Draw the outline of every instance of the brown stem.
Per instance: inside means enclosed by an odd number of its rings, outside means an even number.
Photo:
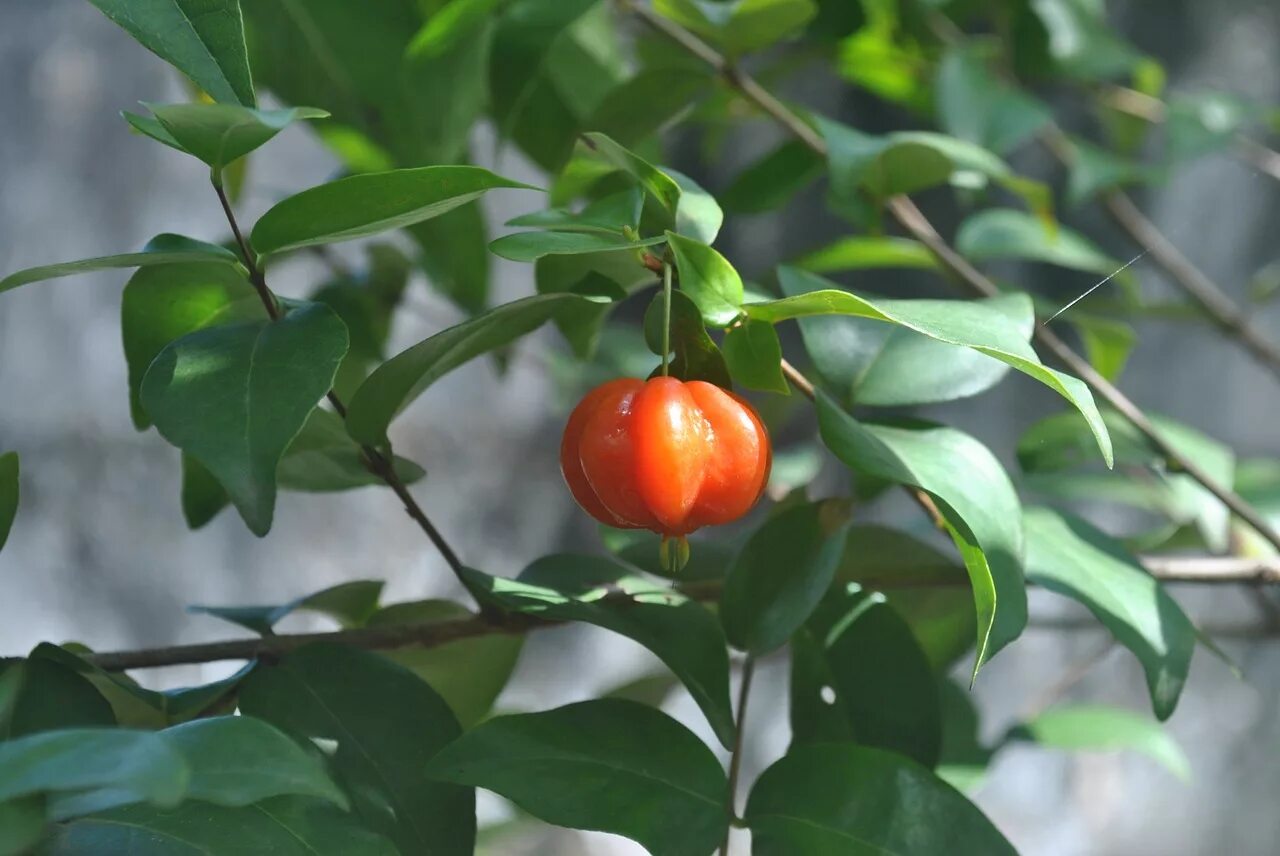
[[[373,447],[361,444],[360,448],[369,469],[386,483],[403,503],[406,512],[426,534],[460,582],[465,585],[462,576],[464,566],[459,558],[421,508],[395,471],[392,460]],[[271,320],[276,322],[281,316],[277,300],[266,283],[265,276],[241,231],[228,198],[221,186],[215,183],[214,187],[247,269],[250,281],[254,286]],[[347,412],[346,406],[334,391],[330,389],[325,396],[337,414],[345,420]]]
[[[728,856],[731,830],[738,821],[738,815],[736,809],[736,794],[740,772],[744,741],[747,706],[755,668],[755,659],[751,654],[745,658],[742,668],[733,746],[729,766],[725,809],[729,822],[720,850],[720,856]]]

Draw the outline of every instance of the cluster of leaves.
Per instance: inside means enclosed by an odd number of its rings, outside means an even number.
[[[0,852],[116,852],[144,840],[154,853],[473,853],[477,786],[552,824],[628,835],[656,854],[710,854],[735,822],[751,829],[755,853],[846,853],[854,840],[888,853],[1012,853],[1012,847],[964,795],[999,746],[1021,739],[1068,749],[1131,746],[1185,775],[1186,760],[1151,720],[1116,708],[1055,707],[983,745],[973,705],[948,676],[972,650],[972,675],[1025,629],[1028,580],[1084,605],[1143,666],[1156,718],[1172,715],[1197,642],[1196,629],[1132,551],[1192,543],[1220,551],[1232,533],[1226,509],[1093,399],[1083,381],[1043,365],[1030,345],[1037,298],[1014,290],[982,302],[889,298],[851,290],[822,276],[867,268],[937,270],[925,245],[881,233],[880,208],[897,195],[951,187],[968,203],[1010,193],[1016,206],[977,209],[961,226],[955,244],[972,263],[1013,258],[1106,275],[1120,263],[1055,221],[1048,187],[1014,172],[1003,156],[1051,125],[1050,109],[997,70],[999,59],[1029,82],[1049,76],[1092,85],[1125,76],[1154,99],[1158,67],[1106,29],[1093,3],[1059,0],[996,3],[1016,37],[1000,42],[940,40],[935,31],[982,16],[981,3],[657,0],[653,10],[734,60],[789,39],[829,57],[843,77],[941,127],[874,135],[815,114],[805,117],[827,156],[789,141],[746,168],[717,196],[661,162],[660,130],[686,116],[713,146],[743,119],[726,76],[646,31],[624,50],[611,9],[599,0],[315,0],[304,5],[263,0],[91,0],[143,44],[183,72],[208,99],[124,115],[137,132],[202,161],[227,206],[248,155],[293,122],[310,119],[347,174],[279,201],[228,246],[163,233],[135,253],[27,269],[0,280],[0,290],[102,268],[133,268],[120,309],[133,419],[182,450],[182,511],[194,529],[231,504],[256,535],[270,531],[279,490],[331,491],[420,480],[424,469],[391,453],[392,421],[444,374],[554,321],[582,377],[626,358],[647,372],[669,337],[674,375],[776,394],[778,420],[793,412],[778,326],[794,320],[818,384],[814,402],[821,444],[853,473],[860,503],[900,486],[927,497],[956,553],[908,531],[854,522],[850,503],[789,492],[740,543],[696,542],[687,593],[658,578],[654,539],[610,536],[611,556],[549,555],[510,580],[463,568],[460,577],[487,617],[594,625],[648,647],[697,704],[716,743],[733,750],[730,650],[754,659],[789,650],[791,749],[755,781],[740,819],[715,749],[651,703],[610,696],[542,712],[489,716],[521,650],[516,635],[445,633],[480,621],[461,603],[427,601],[382,605],[380,582],[353,582],[276,607],[196,607],[266,637],[286,614],[307,609],[367,634],[410,624],[449,641],[375,653],[329,642],[288,651],[211,685],[161,694],[98,668],[87,650],[46,645],[0,665]],[[1100,498],[1151,515],[1155,525],[1119,539],[1058,508],[1024,505],[1013,478],[981,441],[955,428],[877,412],[979,395],[1013,369],[1059,395],[1068,409],[1028,429],[1018,449],[1019,486],[1059,505]],[[729,212],[775,211],[823,174],[831,210],[859,232],[777,268],[767,283],[748,285],[714,243]],[[1255,113],[1185,109],[1169,103],[1168,162],[1155,169],[1131,162],[1135,128],[1104,105],[1109,146],[1075,139],[1070,200],[1155,177],[1172,162],[1223,145]],[[549,206],[510,222],[522,230],[488,242],[481,196],[533,189],[469,163],[471,129],[482,119],[550,175]],[[305,299],[277,298],[266,276],[297,253],[382,234],[358,271],[339,270]],[[395,311],[416,268],[467,317],[387,359],[384,352]],[[1116,377],[1134,340],[1123,320],[1070,312],[1097,370]],[[488,253],[534,265],[535,295],[488,307]],[[1230,449],[1165,419],[1160,431],[1227,484],[1237,479]],[[676,278],[668,331],[656,300],[637,333],[617,308],[653,286],[660,270]],[[779,450],[775,484],[803,488],[813,473],[812,445]],[[0,547],[17,511],[18,458],[0,455]],[[1275,510],[1276,468],[1250,464],[1237,482]],[[255,78],[290,108],[259,108]]]

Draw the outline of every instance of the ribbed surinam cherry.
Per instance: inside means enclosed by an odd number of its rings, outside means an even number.
[[[684,536],[704,526],[728,523],[746,514],[756,503],[765,487],[771,463],[771,448],[766,430],[751,405],[731,393],[710,383],[659,376],[646,381],[628,378],[612,380],[590,391],[570,415],[561,444],[561,466],[568,485],[577,503],[595,519],[614,527],[647,529],[663,535],[663,564],[673,571],[683,565],[689,551]],[[675,539],[676,550],[672,553],[669,539]]]

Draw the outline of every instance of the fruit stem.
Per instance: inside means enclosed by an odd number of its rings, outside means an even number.
[[[669,376],[669,370],[671,309],[672,289],[672,270],[670,262],[663,262],[663,340],[661,372],[662,376]]]

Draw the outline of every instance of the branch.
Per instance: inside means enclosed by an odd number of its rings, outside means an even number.
[[[1221,484],[1167,441],[1142,410],[1047,327],[1036,325],[1034,339],[1131,423],[1160,453],[1171,468],[1181,470],[1203,486],[1276,548],[1280,550],[1280,535],[1240,496]],[[623,0],[623,6],[630,9],[645,23],[716,69],[739,94],[775,120],[815,153],[825,158],[828,149],[822,137],[780,101],[700,39],[647,7]],[[912,201],[904,196],[896,196],[886,202],[890,213],[914,238],[924,244],[947,271],[975,297],[994,297],[1001,293],[997,286],[949,245]]]
[[[725,809],[729,821],[719,852],[723,856],[728,856],[732,828],[740,822],[736,807],[736,798],[743,751],[747,706],[753,681],[756,662],[753,655],[748,654],[744,661],[742,668],[732,751],[729,766]]]

